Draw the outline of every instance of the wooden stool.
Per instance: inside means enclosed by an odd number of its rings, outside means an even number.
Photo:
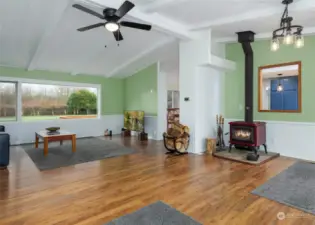
[[[207,146],[206,153],[209,154],[213,154],[216,150],[216,138],[208,138],[206,139],[207,143],[206,142]]]

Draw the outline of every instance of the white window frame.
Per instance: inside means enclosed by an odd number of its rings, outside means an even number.
[[[78,82],[55,81],[51,80],[44,80],[30,79],[18,78],[4,77],[0,77],[0,82],[14,82],[18,85],[16,85],[17,96],[16,121],[1,121],[0,123],[10,123],[23,122],[27,123],[36,122],[59,121],[61,119],[50,120],[28,121],[22,121],[22,83],[36,84],[47,85],[56,85],[73,87],[77,87],[96,88],[97,90],[97,117],[95,118],[89,118],[71,119],[71,121],[74,120],[98,120],[101,118],[102,104],[101,98],[102,94],[101,84],[82,83]]]

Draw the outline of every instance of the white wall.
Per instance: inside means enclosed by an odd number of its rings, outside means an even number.
[[[178,70],[176,71],[171,71],[168,73],[167,74],[167,90],[179,90],[179,72]]]
[[[166,130],[166,125],[167,121],[166,116],[167,110],[166,112],[167,104],[167,71],[165,67],[165,63],[159,61],[158,66],[158,73],[157,77],[158,81],[157,82],[158,86],[157,91],[158,89],[158,115],[156,119],[157,130],[155,139],[157,140],[161,140],[163,139],[162,135]]]
[[[211,52],[212,54],[222,58],[225,58],[226,56],[226,44],[224,43],[219,43],[212,40],[211,45]]]
[[[206,149],[206,138],[216,138],[216,115],[221,113],[222,106],[221,95],[221,80],[222,76],[219,71],[210,67],[198,67],[197,69],[195,87],[197,91],[195,98],[195,136],[195,152],[204,152]]]
[[[216,70],[216,71],[220,76],[220,98],[220,112],[217,114],[221,114],[224,115],[225,113],[225,106],[224,102],[225,98],[225,92],[224,90],[225,86],[226,72],[223,70]],[[227,58],[226,57],[226,44],[224,43],[218,43],[212,40],[211,47],[211,53],[216,56],[220,57],[223,59]]]
[[[11,144],[15,144],[30,143],[34,142],[35,138],[35,132],[43,130],[48,127],[55,126],[61,127],[61,129],[73,132],[77,134],[77,137],[81,137],[100,136],[104,135],[104,131],[107,129],[112,130],[113,134],[120,134],[123,126],[123,115],[105,115],[100,117],[100,119],[80,119],[58,120],[53,120],[30,122],[5,122],[1,123],[6,127],[6,132],[10,133]]]
[[[268,151],[280,153],[280,155],[302,159],[307,160],[315,161],[315,154],[314,150],[315,142],[315,123],[288,122],[282,121],[263,121],[267,123],[267,141]],[[229,131],[229,122],[233,121],[237,121],[237,119],[226,119],[225,127],[225,131]],[[228,143],[228,138],[229,137],[225,136],[226,143]]]
[[[157,87],[158,93],[158,115],[156,119],[156,134],[153,138],[157,140],[162,140],[163,138],[162,134],[167,130],[167,90],[179,90],[179,71],[178,52],[175,55],[178,57],[175,59],[171,59],[164,61],[158,62],[158,74],[157,79],[158,89]],[[174,50],[178,51],[178,49]]]
[[[145,132],[148,133],[148,138],[151,139],[158,139],[160,135],[158,135],[158,116],[145,116],[144,120],[145,126]]]
[[[180,122],[190,127],[191,143],[188,151],[194,153],[200,153],[205,151],[206,138],[215,137],[216,121],[216,114],[224,114],[223,99],[224,101],[224,93],[222,89],[224,82],[225,69],[235,69],[235,63],[224,59],[225,53],[225,45],[211,42],[211,31],[205,32],[201,39],[180,43],[180,70],[179,83],[181,99],[180,100]],[[185,97],[189,97],[189,101],[184,100]]]
[[[195,138],[196,132],[195,128],[196,122],[196,110],[198,102],[196,102],[196,94],[198,90],[196,79],[196,75],[198,72],[198,66],[202,65],[206,65],[210,62],[211,50],[211,33],[205,33],[203,38],[199,40],[187,41],[180,41],[179,62],[179,77],[180,99],[180,122],[190,128],[190,143],[188,151],[194,153],[198,153],[195,147]],[[185,98],[189,98],[189,100],[185,102]]]

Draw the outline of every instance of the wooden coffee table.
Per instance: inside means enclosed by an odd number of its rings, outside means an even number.
[[[58,134],[47,134],[47,131],[43,131],[35,132],[35,148],[38,148],[39,139],[42,139],[44,142],[44,155],[46,156],[48,153],[48,142],[53,142],[60,141],[60,145],[62,145],[64,140],[71,140],[72,142],[72,152],[76,152],[76,134],[69,132],[60,130]]]

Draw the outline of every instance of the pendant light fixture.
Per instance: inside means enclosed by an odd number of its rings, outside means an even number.
[[[277,88],[277,92],[282,92],[283,90],[283,86],[282,86],[280,78],[279,78],[278,82],[279,80]],[[282,74],[278,74],[279,77],[283,75]]]
[[[288,16],[288,8],[289,4],[293,3],[293,0],[284,0],[281,2],[285,5],[285,9],[281,18],[280,23],[280,28],[274,30],[272,34],[273,38],[272,39],[270,49],[271,47],[271,51],[277,51],[280,47],[280,40],[282,40],[284,45],[290,45],[294,43],[294,44],[296,48],[300,48],[304,46],[304,39],[302,35],[302,33],[303,27],[299,25],[292,25],[293,17]]]

